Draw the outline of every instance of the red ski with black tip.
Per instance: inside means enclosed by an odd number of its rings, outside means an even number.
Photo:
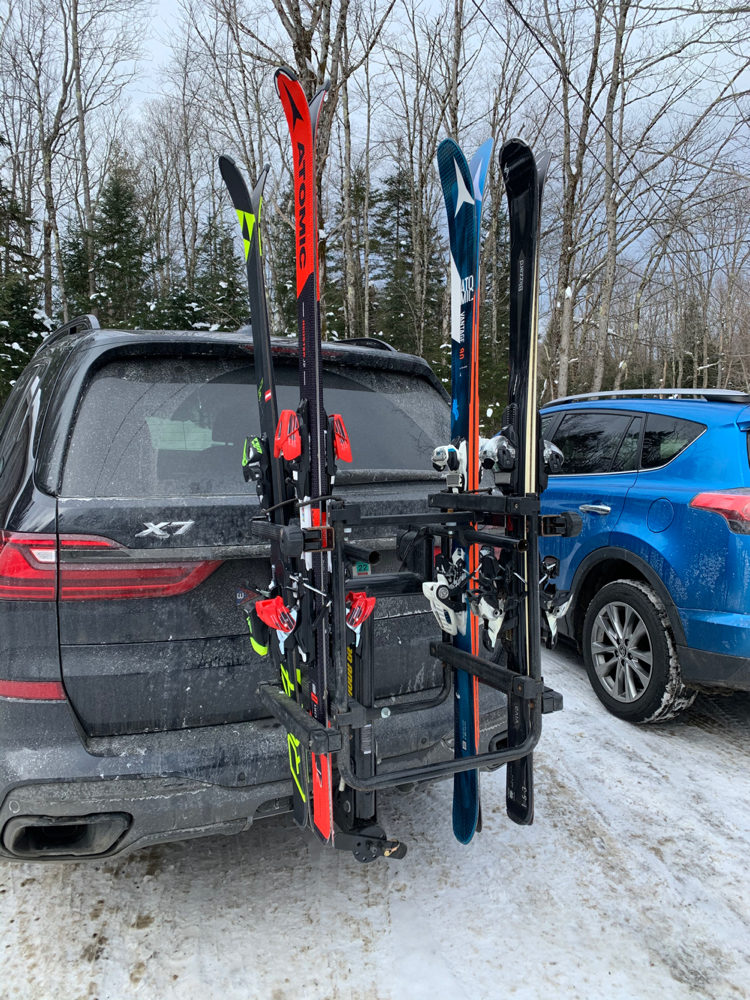
[[[299,343],[299,371],[300,403],[296,434],[291,420],[279,425],[275,448],[297,456],[297,490],[302,528],[326,524],[326,503],[314,499],[330,494],[326,442],[328,423],[323,397],[318,267],[317,185],[315,163],[315,141],[318,119],[328,87],[326,82],[309,104],[297,75],[283,66],[275,73],[275,85],[285,113],[291,141],[294,179],[296,285]],[[330,625],[324,602],[328,589],[326,558],[323,553],[309,553],[306,557],[306,599],[302,601],[300,613],[311,619],[299,623],[300,637],[308,636],[305,667],[311,714],[321,723],[328,724],[328,673],[330,658]],[[333,837],[331,756],[311,754],[313,813],[313,828],[320,841],[327,842]]]

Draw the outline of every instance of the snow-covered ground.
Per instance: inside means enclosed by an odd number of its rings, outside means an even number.
[[[0,866],[0,997],[4,1000],[120,1000],[135,996],[153,1000],[313,1000],[469,1000],[582,998],[588,1000],[750,997],[750,695],[700,699],[684,718],[657,728],[638,728],[616,721],[597,703],[578,658],[561,651],[545,656],[545,679],[565,694],[565,712],[547,718],[537,761],[537,810],[533,828],[517,828],[504,817],[504,772],[482,778],[484,832],[467,848],[452,839],[450,782],[406,796],[393,792],[381,795],[381,817],[390,833],[408,841],[406,859],[361,866],[350,857],[311,846],[278,818],[237,837],[199,840],[152,849],[96,866]]]

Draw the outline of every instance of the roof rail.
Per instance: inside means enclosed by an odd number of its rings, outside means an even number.
[[[362,346],[367,348],[391,351],[397,353],[396,347],[385,341],[374,337],[355,337],[353,338],[345,338],[337,342],[340,343]]]
[[[658,397],[672,399],[687,397],[699,398],[712,402],[722,402],[746,405],[750,404],[750,394],[727,389],[661,388],[655,389],[604,391],[581,394],[563,397],[544,404],[543,409],[573,402],[588,401],[598,399],[610,399],[622,397],[631,398],[653,398]]]
[[[100,329],[100,325],[96,317],[91,314],[85,314],[76,317],[54,330],[44,339],[43,344],[48,344],[53,340],[61,339],[64,335],[71,335],[80,331]]]

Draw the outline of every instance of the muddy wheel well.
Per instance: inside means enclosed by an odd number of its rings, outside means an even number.
[[[629,562],[620,559],[602,560],[594,565],[588,572],[579,589],[573,615],[573,633],[578,649],[582,650],[583,627],[585,616],[592,599],[601,588],[607,584],[620,579],[628,579],[648,582],[643,574]]]

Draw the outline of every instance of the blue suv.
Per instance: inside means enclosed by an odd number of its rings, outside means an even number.
[[[559,558],[558,590],[570,594],[559,610],[559,630],[579,645],[595,694],[613,714],[632,722],[652,722],[671,718],[691,704],[700,688],[750,689],[750,396],[726,390],[662,390],[590,394],[559,399],[541,410],[541,435],[561,449],[563,464],[542,495],[542,514],[580,513],[584,524],[577,538],[542,537],[540,554]]]

